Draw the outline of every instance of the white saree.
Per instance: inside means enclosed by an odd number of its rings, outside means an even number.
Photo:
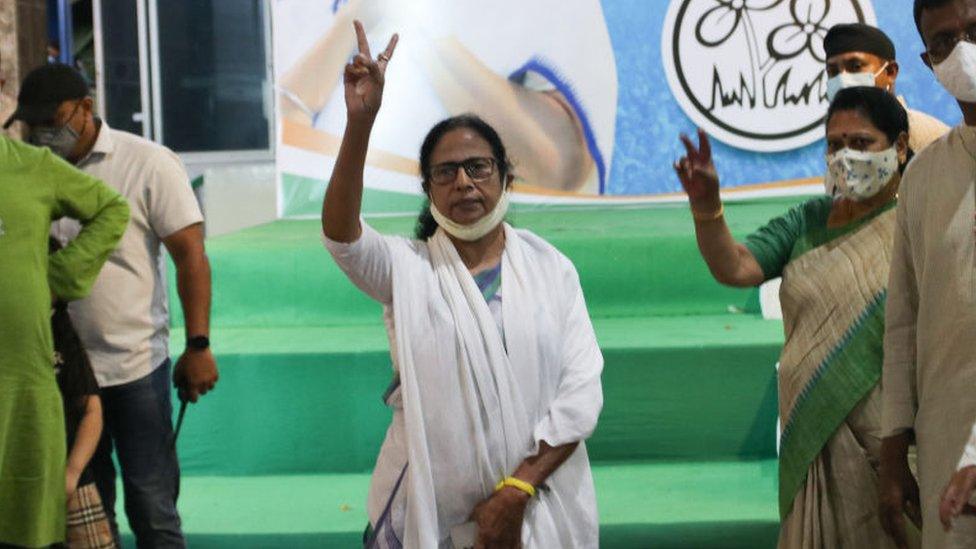
[[[474,507],[492,493],[497,482],[514,471],[522,461],[538,452],[540,441],[555,446],[584,440],[592,433],[602,406],[601,372],[603,363],[574,267],[568,259],[535,234],[505,226],[506,242],[502,262],[502,335],[483,296],[448,237],[440,230],[427,243],[380,235],[363,223],[363,236],[353,244],[326,243],[338,264],[362,290],[384,303],[394,365],[399,374],[402,411],[396,412],[374,473],[370,517],[375,526],[382,500],[400,508],[401,519],[393,519],[398,540],[407,548],[450,547],[450,528],[467,522]],[[598,531],[595,493],[584,443],[548,480],[527,508],[522,533],[524,547],[598,547]],[[400,496],[391,478],[397,477],[406,464]]]

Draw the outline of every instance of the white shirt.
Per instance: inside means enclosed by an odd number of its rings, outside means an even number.
[[[957,465],[957,471],[970,466],[976,465],[976,425],[974,425],[971,433],[959,462]]]
[[[77,165],[79,169],[105,182],[123,195],[131,206],[130,222],[117,248],[101,271],[88,298],[69,304],[69,309],[73,322],[89,355],[97,381],[103,387],[128,383],[148,375],[168,357],[169,320],[164,259],[161,254],[161,240],[189,226],[204,221],[184,168],[178,157],[167,148],[129,133],[113,130],[102,121],[98,137],[90,154]],[[53,225],[52,234],[64,243],[78,235],[79,225],[75,220],[63,219]]]

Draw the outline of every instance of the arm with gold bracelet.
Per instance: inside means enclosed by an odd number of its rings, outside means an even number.
[[[687,154],[676,162],[673,167],[689,199],[699,250],[714,278],[722,284],[738,287],[748,287],[760,285],[765,278],[761,267],[751,252],[743,245],[734,239],[725,221],[725,209],[720,196],[718,175],[711,156],[711,149],[707,134],[698,129],[699,144],[697,148],[688,136],[680,135]]]

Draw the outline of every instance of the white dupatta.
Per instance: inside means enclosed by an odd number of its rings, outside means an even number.
[[[483,296],[448,237],[440,230],[428,241],[429,261],[411,257],[394,257],[393,304],[396,349],[404,408],[409,464],[405,481],[406,508],[403,542],[407,549],[449,547],[450,528],[467,521],[476,504],[491,495],[497,482],[514,471],[525,458],[537,453],[539,440],[555,446],[586,439],[593,431],[602,403],[600,378],[603,362],[586,310],[576,272],[569,260],[540,238],[505,225],[506,240],[502,263],[504,342]],[[597,547],[598,541],[596,502],[585,444],[581,446],[548,480],[527,508],[522,535],[524,547]]]

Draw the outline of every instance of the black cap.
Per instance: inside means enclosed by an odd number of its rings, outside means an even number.
[[[838,24],[830,28],[824,39],[823,45],[827,58],[840,54],[854,52],[862,52],[875,55],[882,59],[890,61],[895,59],[895,47],[892,41],[884,32],[877,28],[863,23],[852,23],[848,24]]]
[[[29,124],[39,124],[51,120],[62,102],[87,97],[90,92],[86,81],[74,68],[63,64],[48,64],[30,72],[22,82],[17,100],[17,109],[4,124],[3,129],[7,128],[16,120],[21,120]]]

